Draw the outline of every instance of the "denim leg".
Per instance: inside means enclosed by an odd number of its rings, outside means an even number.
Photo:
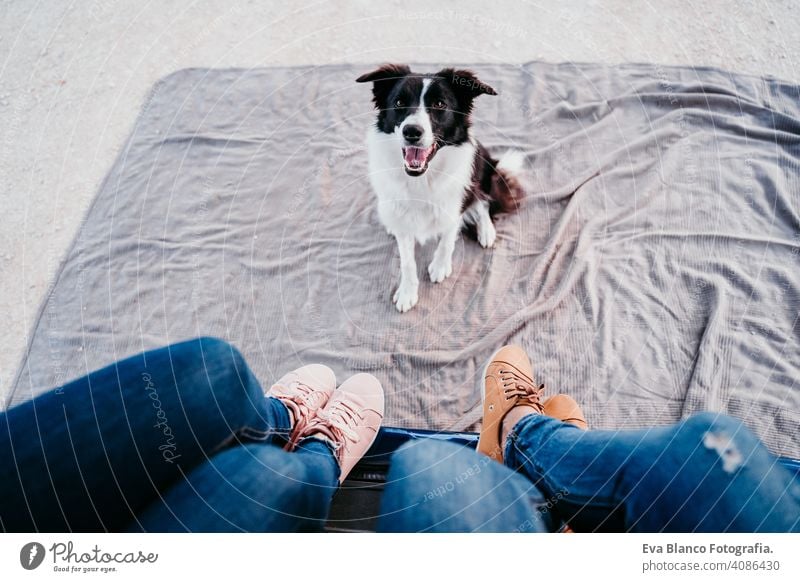
[[[619,530],[645,532],[717,532],[796,531],[800,522],[800,486],[743,424],[727,416],[703,412],[669,427],[630,431],[584,431],[545,416],[532,415],[520,421],[510,434],[506,452],[506,464],[526,475],[549,496],[557,496],[556,510],[578,531]]]
[[[289,431],[289,415],[281,402],[264,398],[260,385],[237,350],[222,340],[200,338],[134,356],[95,372],[0,414],[0,528],[6,531],[112,531],[122,529],[132,521],[136,513],[159,496],[159,492],[237,437],[262,440]]]
[[[291,454],[271,444],[250,444],[233,447],[219,453],[195,469],[146,509],[131,527],[131,531],[170,532],[274,532],[319,531],[324,525],[328,515],[331,499],[338,486],[339,467],[328,445],[316,439],[307,439]]]
[[[479,532],[547,531],[552,522],[544,497],[529,481],[486,456],[456,444],[424,439],[407,443],[394,453],[382,499],[378,531],[387,532]]]

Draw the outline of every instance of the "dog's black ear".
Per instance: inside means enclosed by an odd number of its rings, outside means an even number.
[[[367,82],[378,82],[390,80],[398,80],[410,73],[409,67],[405,65],[391,64],[386,64],[373,71],[360,76],[356,81],[360,83]]]
[[[355,80],[359,83],[368,82],[373,82],[373,97],[376,107],[381,108],[385,101],[386,97],[397,82],[406,76],[411,72],[409,67],[405,65],[391,64],[386,64],[373,71],[362,75]]]
[[[472,71],[447,68],[436,73],[437,77],[441,78],[450,83],[451,87],[459,102],[460,108],[464,113],[470,113],[472,106],[472,101],[478,96],[483,94],[492,95],[497,95],[495,89],[478,79]]]

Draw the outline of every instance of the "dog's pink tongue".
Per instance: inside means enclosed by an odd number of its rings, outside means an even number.
[[[426,161],[429,149],[416,147],[406,147],[404,153],[405,162],[411,167],[421,167],[424,163]]]

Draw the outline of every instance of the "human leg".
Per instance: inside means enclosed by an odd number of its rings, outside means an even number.
[[[499,349],[486,366],[484,382],[484,418],[478,450],[526,475],[550,499],[556,499],[556,511],[576,530],[677,531],[788,531],[797,529],[800,518],[800,486],[745,426],[733,419],[719,414],[700,414],[674,426],[638,431],[585,431],[586,425],[577,403],[561,396],[562,422],[547,416],[547,403],[539,402],[545,387],[535,381],[532,366],[524,351],[512,345]]]
[[[394,453],[382,499],[378,530],[384,532],[528,532],[547,531],[555,526],[547,501],[538,489],[528,480],[485,456],[457,444],[426,439],[407,443]]]
[[[343,383],[323,406],[312,414],[298,409],[304,416],[295,418],[295,429],[284,451],[274,445],[260,443],[232,447],[216,455],[192,471],[146,509],[130,528],[137,531],[312,531],[321,529],[327,519],[331,498],[339,483],[367,451],[375,438],[383,415],[383,391],[377,379],[367,374],[357,374]]]
[[[201,338],[132,356],[16,407],[0,416],[0,527],[7,531],[96,531],[120,529],[130,522],[137,512],[158,496],[160,491],[238,437],[268,440],[281,433],[287,436],[290,426],[286,408],[275,399],[265,399],[259,384],[236,349],[221,340]]]
[[[306,439],[291,454],[275,446],[256,443],[228,448],[197,467],[150,505],[129,528],[133,531],[168,532],[227,532],[232,531],[265,532],[318,531],[325,525],[332,496],[338,487],[340,468],[330,447],[319,439]]]
[[[800,486],[741,422],[723,415],[703,412],[673,426],[633,431],[583,431],[541,415],[531,414],[520,420],[510,432],[506,446],[506,465],[524,474],[548,496],[559,498],[555,509],[577,530],[756,532],[761,531],[796,531],[800,525]]]

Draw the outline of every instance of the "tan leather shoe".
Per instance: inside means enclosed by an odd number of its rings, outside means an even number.
[[[482,377],[483,387],[483,423],[477,447],[477,451],[503,463],[503,453],[501,442],[502,420],[513,407],[520,405],[530,406],[543,413],[543,407],[539,400],[545,385],[536,383],[533,377],[532,365],[525,351],[518,347],[508,345],[498,350],[487,363]]]
[[[298,437],[290,442],[290,450],[294,448],[301,439],[308,437],[318,438],[329,442],[335,450],[335,455],[340,467],[340,482],[343,482],[358,461],[365,455],[377,436],[384,414],[384,393],[380,382],[371,374],[361,373],[353,376],[344,382],[333,394],[328,402],[309,423]]]
[[[549,398],[543,402],[543,408],[544,414],[575,426],[584,430],[588,430],[588,424],[580,407],[576,401],[568,395],[564,394],[558,394]]]

